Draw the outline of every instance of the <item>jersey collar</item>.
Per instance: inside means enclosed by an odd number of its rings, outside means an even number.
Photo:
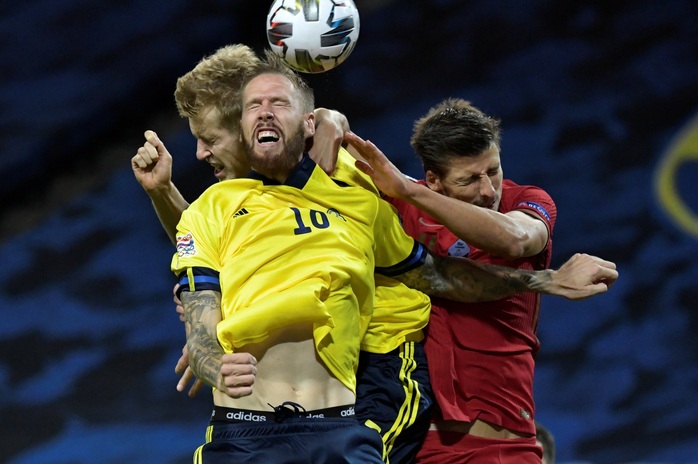
[[[248,174],[248,178],[261,181],[265,185],[285,185],[301,189],[305,186],[311,176],[316,164],[309,156],[307,152],[306,152],[299,163],[294,169],[283,184],[281,184],[276,180],[268,178],[257,172],[252,170]]]

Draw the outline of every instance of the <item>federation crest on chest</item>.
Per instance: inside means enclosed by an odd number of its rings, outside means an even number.
[[[449,247],[448,251],[448,255],[450,256],[463,257],[467,257],[470,251],[469,247],[463,240],[459,239],[453,244]]]

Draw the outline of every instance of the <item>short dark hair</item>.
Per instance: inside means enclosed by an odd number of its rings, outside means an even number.
[[[500,143],[500,121],[487,115],[467,101],[459,98],[448,98],[430,109],[426,114],[414,123],[411,145],[419,158],[425,172],[429,170],[440,176],[445,174],[450,159],[456,157],[476,157],[492,145],[499,147]]]
[[[546,460],[548,464],[554,464],[555,460],[555,446],[554,437],[550,431],[544,426],[540,423],[536,421],[535,423],[536,433],[536,439],[541,442],[543,449],[543,456]]]

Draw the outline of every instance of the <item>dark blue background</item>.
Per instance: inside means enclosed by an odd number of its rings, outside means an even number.
[[[359,1],[362,25],[358,46],[347,62],[331,72],[309,77],[320,105],[343,110],[357,133],[374,141],[408,174],[421,175],[408,143],[412,122],[445,96],[463,97],[503,121],[502,155],[506,177],[544,187],[558,203],[559,217],[555,232],[554,266],[579,250],[617,261],[622,277],[608,294],[578,303],[545,296],[539,330],[542,346],[536,374],[537,418],[553,429],[558,445],[558,462],[620,463],[625,462],[698,463],[698,303],[698,186],[698,4],[690,0],[641,1]],[[219,46],[240,41],[262,50],[267,1],[29,1],[0,4],[0,199],[1,308],[0,339],[0,461],[13,463],[186,463],[202,440],[211,398],[207,393],[193,400],[176,393],[174,368],[184,336],[170,299],[172,280],[168,265],[172,250],[129,166],[146,128],[157,130],[175,156],[175,179],[190,200],[213,181],[210,170],[194,161],[194,141],[177,115],[172,96],[176,79]],[[674,155],[684,160],[670,177],[675,199],[660,200],[658,178]]]

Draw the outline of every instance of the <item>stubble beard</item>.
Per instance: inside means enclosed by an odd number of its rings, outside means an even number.
[[[305,136],[302,127],[299,127],[290,137],[284,140],[280,152],[275,155],[266,155],[255,152],[253,143],[249,140],[245,139],[244,144],[245,149],[250,165],[253,170],[270,178],[277,178],[280,176],[285,179],[296,166],[299,162],[305,149]]]

